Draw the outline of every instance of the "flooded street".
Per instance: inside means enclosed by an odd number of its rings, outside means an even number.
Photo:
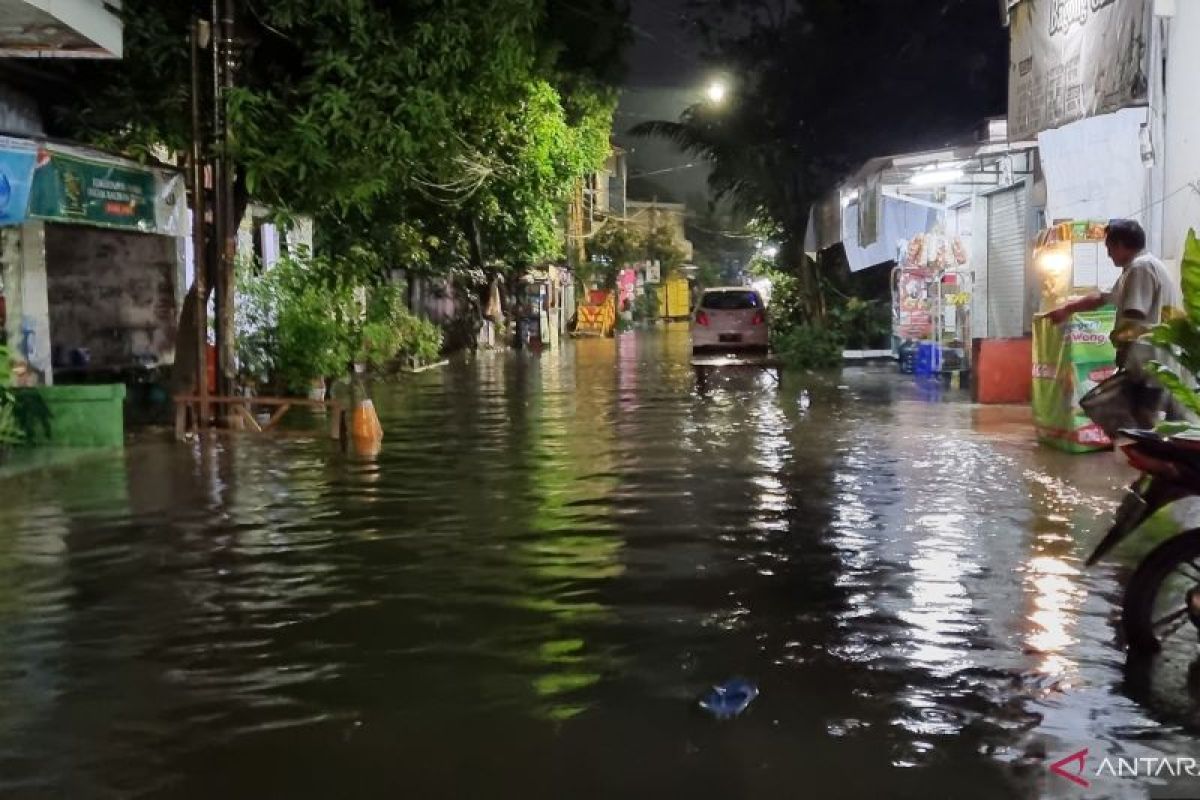
[[[498,353],[374,389],[386,439],[376,459],[345,454],[321,437],[233,438],[183,445],[143,436],[124,452],[0,482],[0,795],[8,797],[908,797],[969,798],[1186,796],[1200,785],[1115,777],[1082,789],[1048,771],[1048,764],[1086,747],[1093,757],[1200,756],[1190,654],[1172,654],[1148,670],[1127,670],[1115,628],[1123,566],[1119,559],[1085,572],[1081,560],[1107,523],[1127,474],[1114,455],[1067,456],[1036,447],[1024,409],[972,406],[956,391],[918,384],[886,367],[851,369],[834,376],[730,374],[695,392],[685,330],[579,342],[540,356]],[[752,681],[761,693],[741,717],[715,721],[697,706],[712,686],[735,677]]]

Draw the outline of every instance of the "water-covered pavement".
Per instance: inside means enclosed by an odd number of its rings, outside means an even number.
[[[321,437],[233,438],[184,445],[142,436],[124,452],[0,482],[0,797],[692,797],[947,798],[1200,796],[1200,777],[1159,786],[1144,778],[1092,776],[1087,790],[1049,772],[1048,763],[1087,747],[1090,771],[1102,757],[1200,756],[1191,652],[1142,669],[1128,669],[1114,633],[1122,564],[1081,570],[1087,544],[1102,532],[1126,473],[1114,455],[1067,456],[1036,447],[1023,409],[973,407],[957,394],[876,368],[832,376],[731,374],[697,395],[687,363],[686,331],[587,341],[544,355],[495,354],[374,390],[387,438],[375,459],[344,454]],[[738,676],[762,692],[740,718],[717,722],[696,704],[713,684]],[[807,412],[796,401],[802,388],[813,396]]]

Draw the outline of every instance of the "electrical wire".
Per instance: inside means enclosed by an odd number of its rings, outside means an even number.
[[[1161,198],[1138,209],[1123,215],[1127,218],[1135,217],[1145,212],[1164,204],[1179,194],[1190,188],[1200,196],[1200,178],[1188,182]]]

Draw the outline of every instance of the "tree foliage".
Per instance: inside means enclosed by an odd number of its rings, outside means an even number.
[[[606,156],[613,103],[611,81],[625,37],[627,10],[621,0],[578,0],[565,10],[549,0],[273,0],[240,3],[237,87],[230,95],[231,149],[248,195],[269,205],[317,216],[320,247],[345,253],[353,245],[372,248],[387,264],[445,271],[464,261],[527,264],[558,255],[555,216],[575,182]],[[190,0],[125,0],[122,9],[126,27],[126,59],[112,64],[60,67],[70,72],[71,88],[54,99],[56,132],[136,153],[160,146],[182,152],[189,138],[189,69],[187,36],[192,7]]]
[[[613,220],[604,225],[587,243],[589,261],[581,270],[584,283],[597,283],[608,288],[615,285],[617,272],[640,261],[658,261],[664,277],[671,273],[684,263],[685,254],[670,226],[663,225],[647,230],[621,221]]]
[[[986,116],[1002,112],[1007,61],[1006,36],[993,3],[960,0],[695,0],[693,16],[710,47],[712,60],[727,72],[732,88],[724,104],[695,104],[677,121],[652,122],[637,127],[634,133],[664,136],[712,163],[710,184],[716,195],[732,197],[746,211],[779,227],[783,263],[798,275],[809,317],[823,316],[815,274],[808,267],[803,248],[811,205],[868,158],[938,145],[965,133]]]

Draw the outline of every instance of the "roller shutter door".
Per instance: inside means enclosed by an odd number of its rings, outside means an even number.
[[[1019,337],[1024,334],[1026,280],[1026,195],[1023,185],[988,196],[987,291],[988,336],[992,338]]]

